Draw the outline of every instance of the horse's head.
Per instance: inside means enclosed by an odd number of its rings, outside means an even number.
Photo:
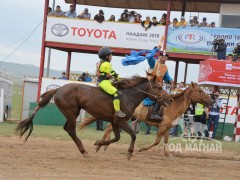
[[[211,105],[212,103],[212,98],[203,90],[195,83],[191,82],[191,84],[188,89],[189,89],[189,91],[188,95],[191,99],[191,100],[194,104],[196,103],[200,103],[206,106],[207,107]]]
[[[157,102],[158,103],[163,105],[167,107],[168,106],[173,102],[173,100],[172,96],[167,93],[162,87],[162,86],[159,82],[155,81],[156,79],[156,77],[153,77],[153,79],[149,81],[150,86],[149,90],[149,94],[152,94],[148,96],[150,97],[149,98]]]

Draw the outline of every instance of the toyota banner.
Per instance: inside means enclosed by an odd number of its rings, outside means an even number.
[[[108,46],[117,48],[136,49],[151,49],[159,44],[160,40],[164,35],[165,30],[165,26],[151,26],[146,32],[144,27],[141,26],[141,24],[132,23],[112,22],[105,21],[101,23],[93,20],[86,20],[78,19],[62,18],[48,17],[47,20],[46,41],[53,42],[67,43],[74,44],[88,45],[97,46]]]

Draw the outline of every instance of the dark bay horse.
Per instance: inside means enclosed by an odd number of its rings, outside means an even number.
[[[135,113],[134,111],[133,117],[136,118],[141,121],[146,122],[150,125],[152,125],[158,127],[158,132],[154,142],[151,145],[143,147],[138,151],[142,151],[147,150],[159,144],[163,135],[164,135],[164,142],[165,144],[164,149],[164,153],[166,156],[170,154],[169,153],[167,147],[169,135],[169,130],[172,126],[174,121],[178,119],[187,109],[189,107],[190,103],[201,103],[205,105],[205,106],[209,106],[212,102],[212,101],[211,97],[202,90],[197,84],[193,83],[187,88],[187,89],[180,93],[175,95],[173,95],[173,103],[164,109],[163,116],[163,121],[159,122],[156,122],[150,121],[146,119],[147,115],[147,110],[143,109],[148,107],[140,107],[136,108]],[[112,131],[111,123],[106,128],[102,140],[109,139]],[[97,152],[101,147],[102,146],[98,146],[97,145],[96,150]],[[94,118],[89,118],[89,122],[90,121]],[[104,149],[106,150],[108,146],[105,146]],[[143,106],[141,103],[139,106]],[[143,111],[141,112],[138,111]]]
[[[25,139],[25,142],[31,134],[33,129],[33,119],[38,109],[43,108],[47,105],[54,95],[54,101],[61,112],[63,113],[67,120],[63,130],[67,131],[77,146],[80,152],[85,156],[87,156],[87,151],[85,150],[81,141],[76,135],[76,120],[82,108],[95,117],[99,119],[102,119],[111,123],[115,136],[113,139],[105,141],[97,141],[94,145],[108,145],[119,140],[120,138],[120,134],[119,127],[126,131],[131,137],[131,142],[130,146],[128,150],[128,159],[130,159],[132,155],[134,149],[134,145],[136,137],[135,133],[127,123],[126,119],[129,119],[132,115],[135,109],[141,102],[144,98],[148,97],[153,100],[158,101],[163,101],[167,104],[171,104],[172,100],[171,96],[165,92],[159,84],[153,80],[149,80],[146,78],[135,76],[130,79],[124,79],[119,81],[115,84],[122,93],[121,98],[121,108],[127,116],[126,118],[119,118],[114,115],[113,97],[105,93],[97,87],[94,87],[82,84],[68,84],[61,87],[57,89],[51,90],[41,95],[41,99],[37,107],[32,115],[28,118],[19,123],[16,129],[16,133],[21,137],[25,132],[29,130],[29,132]],[[88,125],[87,123],[84,125]]]

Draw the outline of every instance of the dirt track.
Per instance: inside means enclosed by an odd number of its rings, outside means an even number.
[[[116,180],[131,179],[202,179],[240,179],[240,154],[229,152],[224,152],[220,154],[210,154],[196,153],[176,155],[168,158],[163,156],[162,147],[158,147],[146,152],[139,152],[135,151],[134,156],[129,162],[126,157],[128,145],[113,144],[109,147],[108,151],[95,153],[93,142],[89,141],[83,141],[85,147],[90,155],[90,158],[84,158],[78,151],[74,143],[70,141],[51,140],[43,138],[31,138],[25,144],[17,138],[13,137],[0,137],[0,179],[88,179],[112,179]]]

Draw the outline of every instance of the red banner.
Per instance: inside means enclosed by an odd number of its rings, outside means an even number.
[[[199,84],[207,84],[223,86],[236,87],[240,87],[240,63],[238,62],[232,62],[220,60],[216,60],[208,59],[209,60],[202,61],[200,64],[198,80]]]

